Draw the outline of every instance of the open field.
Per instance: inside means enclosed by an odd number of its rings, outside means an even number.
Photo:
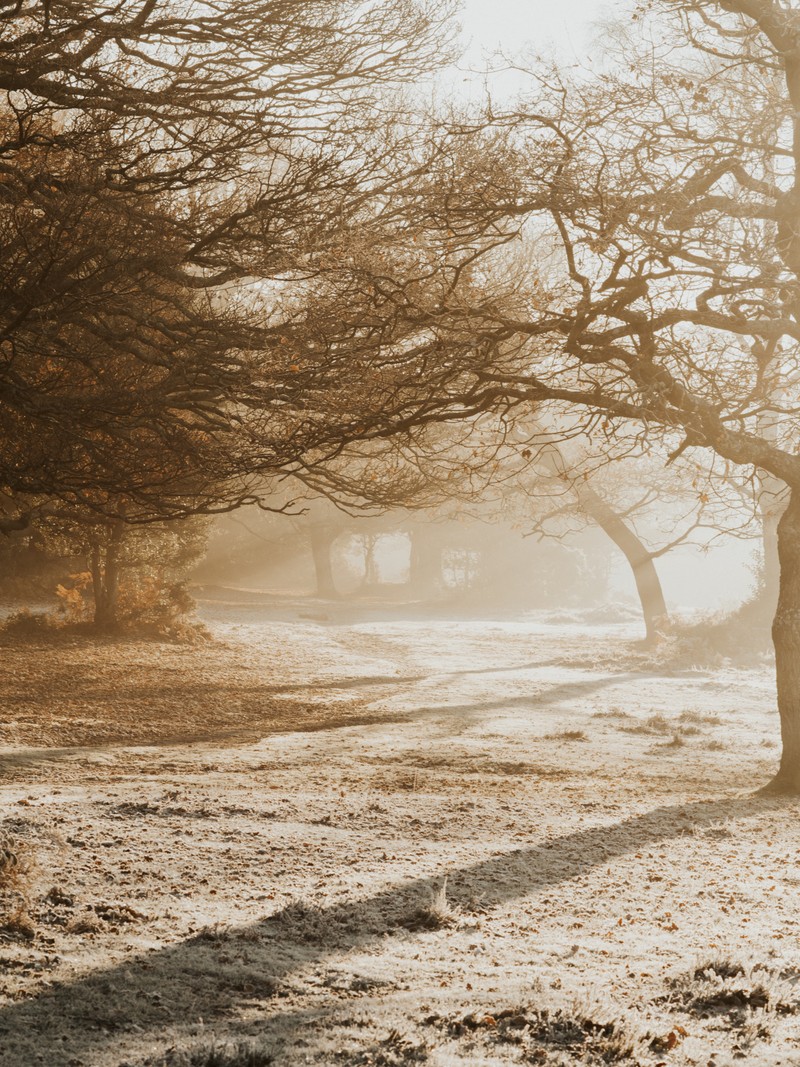
[[[557,1064],[800,1064],[800,802],[752,797],[775,767],[777,730],[771,668],[676,668],[666,650],[650,657],[631,649],[636,626],[543,621],[417,619],[295,602],[218,599],[202,608],[216,641],[196,647],[68,639],[0,648],[4,717],[0,738],[3,831],[33,862],[23,907],[1,933],[0,1063],[15,1067],[342,1065]]]

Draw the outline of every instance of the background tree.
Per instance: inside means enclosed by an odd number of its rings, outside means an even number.
[[[47,554],[81,560],[82,567],[75,567],[71,575],[56,587],[61,607],[71,621],[91,621],[99,630],[112,631],[124,626],[153,629],[161,636],[174,636],[193,604],[185,583],[190,572],[206,551],[208,520],[196,517],[173,522],[132,525],[121,522],[98,522],[96,514],[73,511],[66,517],[50,518],[36,524],[41,543]]]
[[[658,562],[682,546],[694,545],[707,552],[724,539],[753,540],[761,535],[754,499],[741,479],[733,481],[729,472],[711,479],[705,470],[685,457],[664,468],[665,454],[630,454],[624,462],[610,462],[601,436],[581,441],[576,439],[561,443],[551,429],[550,440],[528,430],[535,456],[530,478],[522,479],[516,491],[528,502],[529,525],[541,536],[567,538],[590,523],[597,525],[611,540],[629,565],[645,625],[645,641],[654,645],[669,631],[671,622],[658,570]]]
[[[616,479],[604,478],[593,455],[602,446],[588,440],[559,443],[558,435],[539,426],[533,418],[515,421],[511,436],[505,421],[485,416],[444,427],[436,424],[361,445],[351,444],[339,458],[298,473],[299,478],[352,511],[372,514],[377,508],[397,516],[404,510],[421,514],[408,520],[413,527],[412,570],[419,589],[432,588],[433,555],[441,556],[443,544],[436,546],[431,522],[451,522],[467,515],[482,523],[507,524],[545,536],[560,537],[568,535],[567,515],[596,523],[623,554],[630,567],[641,605],[647,643],[656,643],[668,625],[668,611],[654,561],[704,527],[702,516],[709,498],[683,486],[673,473],[662,479],[660,491],[645,485],[641,459],[636,479],[638,498],[634,500],[630,483],[627,502],[613,503],[626,477],[615,464]],[[635,516],[660,498],[664,504],[670,497],[672,530],[658,545],[647,547],[636,529]],[[647,476],[655,481],[653,463],[645,458]],[[609,483],[616,483],[616,494],[609,492]]]

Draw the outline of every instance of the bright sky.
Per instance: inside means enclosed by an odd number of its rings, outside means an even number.
[[[462,8],[458,18],[462,28],[461,42],[466,51],[459,64],[460,70],[448,73],[444,79],[458,95],[482,97],[483,78],[477,72],[485,68],[492,54],[501,49],[508,56],[532,52],[555,57],[566,66],[577,64],[591,66],[592,56],[600,53],[598,45],[602,34],[597,25],[606,17],[624,16],[633,0],[462,0]],[[518,73],[491,76],[491,90],[494,98],[505,96],[512,97],[527,87],[527,79]]]
[[[624,0],[464,0],[460,20],[463,26],[465,42],[471,40],[470,55],[479,58],[482,50],[490,51],[499,46],[515,51],[529,42],[538,50],[547,50],[550,45],[565,58],[583,58],[591,48],[592,34],[592,23],[606,15],[624,14],[629,6]]]

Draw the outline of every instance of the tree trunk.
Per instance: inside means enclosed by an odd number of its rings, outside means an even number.
[[[117,524],[111,531],[104,546],[98,541],[93,545],[90,564],[94,602],[94,624],[101,629],[113,629],[118,623],[117,615],[119,586],[119,551],[123,537],[123,527]]]
[[[763,563],[758,599],[766,617],[773,618],[776,611],[779,593],[780,567],[778,555],[778,525],[786,505],[786,483],[766,470],[758,469],[756,473],[758,488],[758,507],[761,519]],[[756,421],[759,434],[774,444],[778,444],[778,420],[773,412],[760,414]]]
[[[325,523],[317,522],[311,522],[308,527],[316,580],[316,595],[321,598],[334,599],[339,596],[334,582],[331,556],[331,549],[337,535],[336,531]]]
[[[92,589],[94,604],[94,620],[96,624],[100,625],[100,617],[102,613],[104,600],[102,558],[102,551],[99,542],[92,543],[90,562],[90,568],[92,579]]]
[[[441,574],[441,549],[429,531],[423,527],[413,529],[410,535],[409,582],[414,596],[422,598],[434,595],[438,590]]]
[[[655,644],[668,623],[668,613],[659,577],[652,557],[635,533],[598,494],[585,483],[580,484],[575,482],[575,490],[581,507],[590,518],[595,521],[623,552],[632,570],[641,606],[646,629],[646,643]]]
[[[375,558],[375,549],[377,542],[377,536],[370,534],[361,534],[364,558],[364,573],[362,585],[365,589],[371,589],[377,585],[377,570]]]
[[[766,616],[772,619],[777,609],[780,579],[780,566],[778,550],[778,528],[781,517],[786,506],[786,483],[765,471],[758,471],[758,480],[760,485],[759,505],[762,527],[763,566],[759,596],[759,600]]]
[[[800,794],[800,491],[794,490],[778,525],[778,550],[780,565],[780,578],[778,604],[772,628],[776,662],[777,698],[781,724],[782,752],[779,772],[762,792],[790,794]]]
[[[541,452],[541,458],[553,474],[571,486],[584,513],[600,527],[622,551],[632,570],[639,598],[646,631],[646,644],[656,644],[669,622],[669,617],[663,592],[653,558],[636,534],[612,508],[583,479],[567,477],[567,466],[560,450],[554,442]]]
[[[763,570],[761,595],[765,605],[771,613],[776,612],[780,586],[780,566],[778,548],[778,528],[780,520],[780,513],[771,511],[762,513]]]

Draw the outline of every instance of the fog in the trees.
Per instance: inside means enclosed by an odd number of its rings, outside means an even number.
[[[800,0],[236,0],[0,0],[0,1067],[451,1067],[455,1066],[772,1067],[799,1063],[797,810],[800,793]]]

